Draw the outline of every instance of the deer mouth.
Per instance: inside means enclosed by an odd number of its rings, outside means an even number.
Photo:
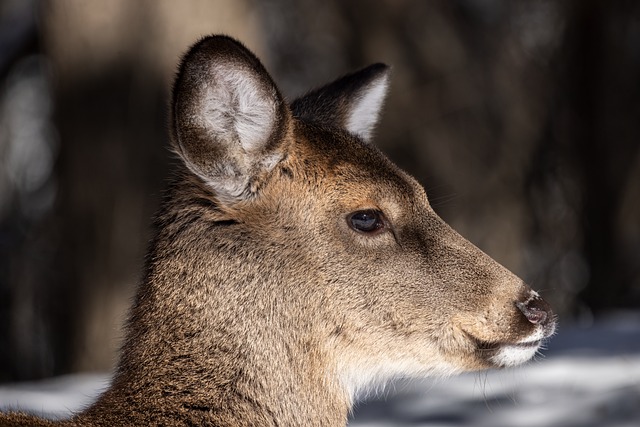
[[[515,304],[523,316],[517,318],[518,322],[514,323],[509,331],[508,336],[516,332],[516,336],[493,341],[480,338],[473,333],[463,330],[475,346],[475,355],[486,367],[510,367],[522,364],[532,359],[544,345],[545,341],[555,333],[557,321],[555,316],[545,301],[541,299],[537,293],[530,291],[528,297],[524,301]],[[472,328],[473,332],[478,328]],[[490,337],[492,334],[487,333]]]
[[[505,367],[513,367],[524,363],[532,359],[542,347],[543,343],[543,339],[532,339],[515,342],[490,342],[481,340],[469,335],[476,346],[476,355],[490,367],[500,368]]]
[[[500,344],[497,350],[490,360],[492,362],[499,367],[507,367],[516,366],[531,360],[542,346],[542,340],[536,340],[534,341],[521,342],[512,344]]]

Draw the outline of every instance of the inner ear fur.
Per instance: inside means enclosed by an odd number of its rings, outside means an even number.
[[[172,108],[173,146],[189,169],[207,184],[221,202],[233,202],[249,198],[259,186],[259,180],[269,173],[286,154],[286,130],[289,120],[289,110],[276,86],[262,64],[249,50],[236,40],[225,36],[209,36],[195,44],[183,58],[174,86]]]
[[[381,63],[376,63],[353,73],[346,75],[295,100],[291,106],[294,117],[328,127],[343,129],[367,142],[371,140],[387,93],[390,71],[390,67]]]

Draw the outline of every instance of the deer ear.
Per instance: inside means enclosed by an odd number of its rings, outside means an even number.
[[[285,132],[289,111],[274,83],[260,62],[250,51],[237,41],[225,36],[212,36],[204,39],[194,45],[184,58],[174,85],[172,109],[174,147],[189,169],[203,180],[213,191],[221,202],[232,202],[246,199],[256,192],[260,182],[285,155]]]
[[[291,106],[294,117],[326,126],[342,128],[368,142],[370,141],[387,93],[390,69],[387,65],[377,63],[351,74],[345,76],[329,84],[311,92],[293,102]]]

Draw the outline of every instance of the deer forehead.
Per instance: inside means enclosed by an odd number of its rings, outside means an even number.
[[[295,202],[302,199],[328,211],[342,210],[348,212],[364,209],[377,209],[383,211],[391,219],[410,213],[419,213],[430,209],[425,191],[417,181],[396,166],[375,148],[351,137],[339,133],[306,131],[294,133],[297,148],[281,166],[286,172],[277,174],[271,184],[281,196]],[[296,198],[292,197],[291,192],[295,192]]]

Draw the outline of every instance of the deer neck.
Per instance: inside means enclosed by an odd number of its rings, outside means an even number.
[[[225,268],[228,261],[223,253],[216,253],[221,275],[204,278],[208,284],[180,281],[180,273],[185,267],[164,258],[162,272],[151,272],[139,290],[130,321],[128,341],[124,347],[119,370],[113,385],[130,398],[135,393],[140,404],[160,401],[169,412],[191,412],[197,422],[214,425],[345,426],[351,400],[339,382],[330,356],[322,351],[323,346],[319,339],[323,334],[319,325],[301,324],[295,318],[279,315],[274,304],[293,304],[289,302],[253,300],[250,294],[231,292],[231,288],[242,286],[250,287],[249,281],[262,279],[245,277],[235,269]],[[277,276],[271,278],[264,286],[280,286]],[[228,311],[228,307],[245,307],[241,312]],[[229,301],[243,298],[248,301]]]
[[[257,425],[298,426],[345,426],[350,403],[336,379],[332,377],[333,370],[323,368],[317,355],[308,353],[313,344],[306,348],[304,342],[286,342],[270,336],[269,349],[257,348],[256,341],[235,342],[212,340],[205,354],[200,346],[189,349],[188,343],[172,345],[173,356],[163,357],[160,364],[153,363],[146,366],[164,366],[159,370],[142,373],[136,381],[145,384],[144,401],[164,401],[164,407],[191,412],[200,417],[211,420],[212,425]],[[131,384],[125,381],[123,388],[130,391]],[[163,384],[162,389],[153,388],[153,384]]]

